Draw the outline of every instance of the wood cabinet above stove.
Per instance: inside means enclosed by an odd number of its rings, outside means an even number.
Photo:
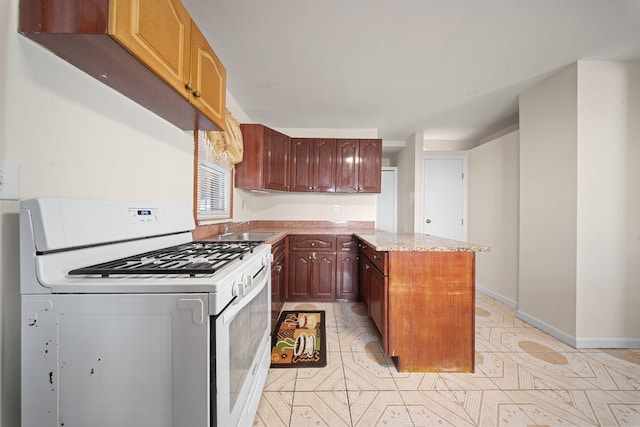
[[[131,1],[95,0],[91,2],[76,0],[20,0],[19,32],[40,44],[68,62],[182,129],[220,130],[225,128],[226,70],[184,7],[179,0],[143,0]]]

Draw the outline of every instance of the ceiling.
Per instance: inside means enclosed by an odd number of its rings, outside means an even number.
[[[251,120],[275,128],[375,128],[385,141],[403,141],[415,132],[422,132],[427,140],[478,140],[517,122],[519,94],[560,69],[580,59],[599,60],[640,60],[640,0],[231,0],[182,0],[226,67],[228,89]]]

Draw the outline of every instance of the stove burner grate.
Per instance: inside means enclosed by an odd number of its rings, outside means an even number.
[[[175,275],[187,274],[193,277],[199,274],[212,274],[231,262],[242,258],[245,254],[253,252],[254,248],[262,242],[211,242],[196,241],[165,248],[72,270],[69,275],[99,275],[103,277],[108,277],[114,275],[130,275],[137,274],[158,275],[171,274]]]

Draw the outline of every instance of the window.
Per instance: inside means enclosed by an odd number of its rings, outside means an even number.
[[[198,148],[196,161],[197,167],[197,199],[196,203],[197,209],[197,219],[199,224],[208,223],[231,218],[232,171],[232,165],[225,152],[217,153],[209,142],[206,131],[196,131]]]

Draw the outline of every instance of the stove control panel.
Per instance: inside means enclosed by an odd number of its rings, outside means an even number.
[[[160,210],[157,208],[129,208],[129,215],[131,223],[155,223],[160,222]]]

